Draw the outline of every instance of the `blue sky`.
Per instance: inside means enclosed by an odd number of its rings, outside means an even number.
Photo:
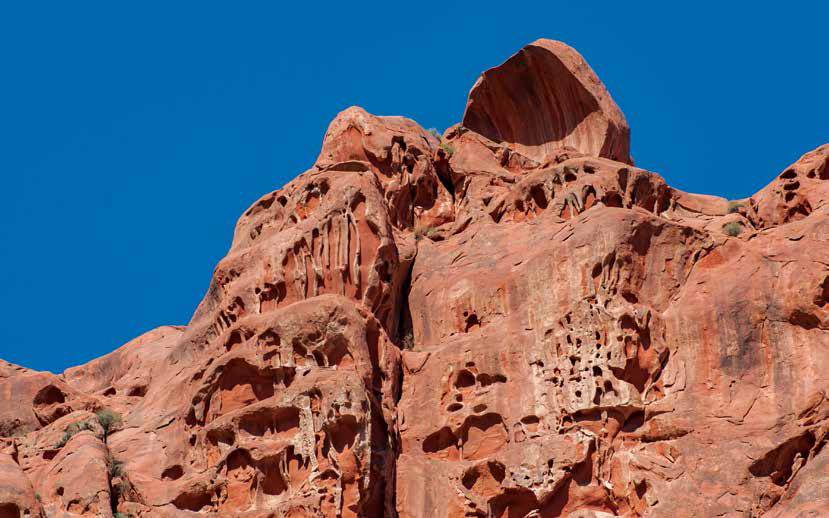
[[[827,3],[790,1],[773,6],[752,2],[546,2],[140,2],[6,2],[0,9],[0,194],[0,358],[32,368],[57,371],[109,352],[137,335],[161,324],[186,324],[207,287],[214,264],[227,252],[236,218],[260,195],[278,188],[313,163],[326,126],[339,110],[355,103],[378,115],[407,115],[426,127],[444,128],[460,120],[468,91],[480,72],[503,61],[523,45],[539,37],[557,38],[579,49],[605,83],[632,127],[632,146],[637,165],[659,172],[676,188],[737,198],[752,194],[803,153],[829,140]]]

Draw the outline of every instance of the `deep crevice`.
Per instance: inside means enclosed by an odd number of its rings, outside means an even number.
[[[454,205],[455,199],[455,187],[452,178],[452,171],[448,159],[444,160],[436,161],[433,162],[436,174],[439,180],[450,194]]]
[[[409,296],[411,288],[412,276],[414,266],[417,256],[417,250],[409,265],[401,287],[399,312],[396,333],[396,345],[402,349],[410,349],[414,347],[413,326],[409,301]]]

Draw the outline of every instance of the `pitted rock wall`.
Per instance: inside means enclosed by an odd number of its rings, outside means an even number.
[[[820,516],[829,506],[829,271],[829,146],[807,153],[753,197],[733,201],[674,190],[660,175],[631,165],[628,123],[592,70],[574,50],[559,42],[539,40],[481,76],[471,91],[462,123],[439,136],[402,117],[378,117],[352,106],[331,122],[315,165],[282,188],[258,199],[239,219],[229,254],[217,266],[207,292],[187,326],[156,328],[103,357],[56,375],[0,362],[0,518],[233,516],[249,518],[317,516],[459,517]]]

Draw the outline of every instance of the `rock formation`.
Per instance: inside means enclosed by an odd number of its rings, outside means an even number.
[[[629,154],[629,129],[623,114],[613,101],[604,86],[586,62],[575,50],[560,42],[541,39],[525,47],[501,65],[483,73],[470,92],[462,123],[467,128],[494,141],[511,144],[524,154],[541,163],[553,157],[558,149],[569,146],[585,153],[632,164]]]
[[[463,122],[439,136],[402,117],[376,117],[357,107],[345,110],[330,124],[314,167],[256,202],[239,218],[230,252],[217,266],[207,293],[187,326],[157,328],[102,358],[56,375],[0,363],[0,517],[182,517],[204,515],[258,518],[316,516],[452,517],[822,516],[829,505],[829,253],[829,144],[808,153],[752,198],[737,201],[676,191],[658,175],[632,166],[627,123],[600,81],[580,56],[562,43],[539,40],[483,75],[471,90]]]

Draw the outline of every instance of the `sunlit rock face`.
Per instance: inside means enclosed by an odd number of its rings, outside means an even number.
[[[55,376],[0,362],[0,518],[43,517],[331,516],[402,517],[822,516],[829,507],[829,392],[829,145],[810,151],[752,198],[737,201],[676,191],[655,173],[632,166],[626,119],[591,69],[574,50],[559,42],[540,39],[481,76],[470,93],[463,121],[440,136],[403,117],[378,117],[352,106],[331,121],[314,167],[254,203],[238,220],[230,252],[217,266],[208,290],[188,326],[157,328],[98,359]]]

